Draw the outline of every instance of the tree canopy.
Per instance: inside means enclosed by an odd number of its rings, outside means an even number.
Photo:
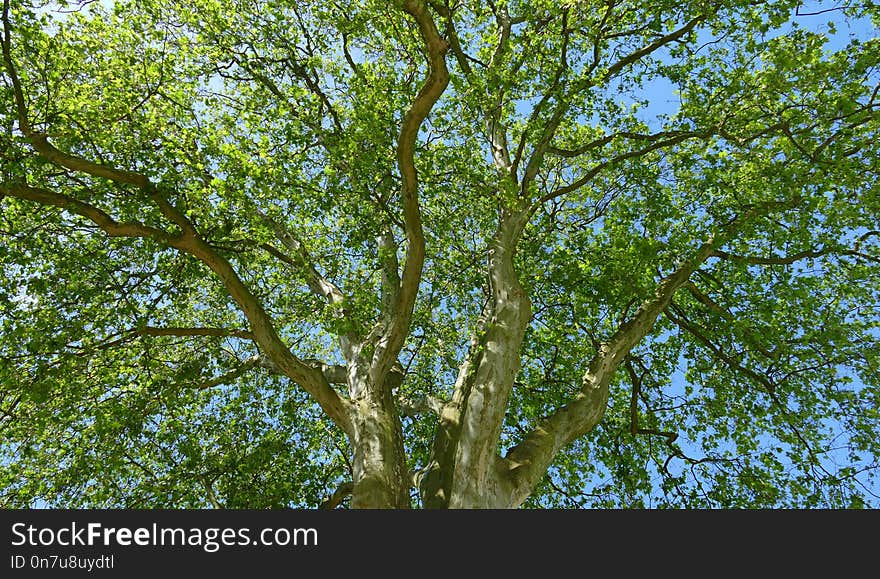
[[[880,506],[880,373],[880,132],[880,8],[869,0],[806,7],[797,0],[612,0],[376,1],[178,0],[88,1],[3,0],[0,110],[0,503],[11,506],[287,508],[291,507],[838,508]]]

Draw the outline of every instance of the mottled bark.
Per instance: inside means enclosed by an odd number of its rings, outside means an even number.
[[[434,442],[432,459],[420,481],[421,493],[426,506],[459,508],[502,507],[495,498],[504,494],[499,487],[506,483],[498,475],[501,465],[497,450],[508,402],[521,361],[521,346],[531,315],[531,303],[520,283],[514,265],[515,248],[522,230],[521,213],[504,212],[498,230],[489,245],[489,272],[491,299],[481,331],[472,344],[471,351],[461,367],[452,399],[442,411]]]
[[[609,383],[620,364],[635,345],[650,332],[659,315],[667,308],[676,290],[685,285],[692,272],[711,255],[716,245],[714,239],[701,246],[695,256],[660,281],[654,295],[601,346],[588,365],[578,395],[542,421],[502,458],[497,449],[508,397],[518,370],[523,336],[530,317],[529,300],[518,283],[510,254],[504,252],[507,236],[500,234],[493,240],[491,263],[493,300],[486,326],[461,369],[453,398],[443,410],[435,439],[433,460],[420,480],[424,506],[439,508],[516,508],[527,498],[542,479],[555,456],[569,443],[593,429],[604,415],[609,395]]]
[[[509,507],[516,507],[528,497],[545,474],[553,459],[566,445],[595,428],[604,415],[609,395],[609,384],[618,367],[632,348],[650,332],[659,316],[668,306],[675,292],[687,282],[690,276],[713,252],[716,242],[714,238],[701,246],[693,258],[683,263],[673,272],[660,281],[653,297],[642,304],[634,316],[621,325],[608,341],[602,343],[582,379],[581,389],[574,399],[560,408],[543,420],[518,444],[509,450],[504,460],[507,471],[504,476],[510,481]]]
[[[355,402],[353,425],[350,440],[354,455],[352,465],[353,487],[351,508],[405,509],[410,507],[409,491],[411,484],[404,451],[401,423],[390,393],[379,399],[369,396]],[[370,391],[369,387],[362,391]]]
[[[401,177],[401,193],[403,220],[407,243],[405,262],[401,276],[391,269],[396,268],[396,259],[387,253],[396,250],[391,236],[385,235],[379,241],[380,250],[384,250],[383,277],[383,323],[376,335],[371,356],[349,363],[349,392],[354,405],[353,425],[350,438],[354,454],[352,506],[356,508],[406,508],[410,506],[409,492],[411,480],[406,464],[399,412],[393,399],[394,377],[398,356],[408,334],[421,278],[425,255],[425,243],[419,203],[419,182],[414,160],[415,149],[420,127],[448,84],[449,77],[445,61],[447,43],[439,33],[425,3],[419,0],[405,0],[401,7],[416,23],[425,48],[428,67],[427,77],[403,119],[397,143],[397,162]]]

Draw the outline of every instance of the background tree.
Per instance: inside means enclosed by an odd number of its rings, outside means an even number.
[[[880,84],[877,4],[853,0],[807,12],[797,1],[559,0],[309,2],[177,0],[59,3],[3,0],[0,178],[0,430],[0,496],[5,505],[160,507],[384,507],[812,507],[878,506],[878,289],[878,115]]]

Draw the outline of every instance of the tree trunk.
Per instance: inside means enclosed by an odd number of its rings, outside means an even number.
[[[356,389],[365,394],[355,401],[350,441],[353,452],[352,475],[354,483],[351,504],[351,508],[374,509],[405,509],[411,507],[409,491],[411,484],[404,449],[401,422],[389,388],[380,388],[381,394],[374,389],[365,387]]]
[[[442,412],[435,437],[432,458],[420,482],[420,490],[425,506],[431,508],[514,508],[511,480],[507,474],[507,467],[499,455],[498,444],[509,399],[521,361],[521,344],[531,317],[531,301],[521,285],[514,267],[515,247],[522,230],[521,213],[504,212],[501,217],[498,229],[488,246],[491,301],[484,315],[483,324],[472,341],[471,349],[460,368],[452,398]]]

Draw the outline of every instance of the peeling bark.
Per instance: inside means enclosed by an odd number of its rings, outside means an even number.
[[[379,240],[386,253],[383,268],[384,305],[385,321],[374,344],[374,349],[369,361],[360,358],[349,363],[349,392],[355,407],[352,430],[350,437],[354,454],[352,507],[357,508],[409,508],[411,480],[406,464],[400,416],[392,395],[394,367],[409,330],[425,257],[425,243],[418,197],[419,183],[414,161],[414,153],[420,127],[448,84],[449,77],[445,61],[447,43],[439,33],[425,3],[420,0],[405,0],[402,9],[416,22],[425,47],[429,70],[425,81],[403,120],[397,143],[397,160],[402,182],[401,194],[405,233],[408,245],[402,274],[398,279],[395,258],[388,252],[397,250],[388,234]]]
[[[545,474],[553,459],[566,445],[595,428],[604,415],[609,395],[610,381],[620,364],[635,345],[651,331],[658,317],[669,305],[675,292],[687,283],[690,276],[713,252],[717,242],[714,238],[701,246],[692,260],[684,262],[673,272],[660,281],[653,297],[642,304],[634,316],[621,325],[608,341],[602,344],[590,363],[582,379],[581,389],[575,398],[543,420],[517,445],[511,448],[504,459],[507,471],[505,475],[511,482],[510,507],[517,507],[528,497]]]
[[[410,507],[409,490],[411,483],[406,464],[400,420],[389,395],[380,403],[365,400],[357,401],[351,437],[351,445],[354,450],[354,459],[352,464],[353,476],[352,508],[393,509],[405,509]]]
[[[462,363],[452,399],[443,409],[435,436],[432,460],[420,482],[423,500],[428,507],[472,508],[505,506],[497,498],[506,494],[501,488],[506,482],[498,475],[503,469],[497,449],[510,394],[521,363],[521,346],[531,315],[531,303],[520,283],[514,267],[515,248],[522,230],[521,214],[506,212],[502,216],[498,231],[489,245],[489,262],[491,301],[482,330],[473,342],[468,358]]]

